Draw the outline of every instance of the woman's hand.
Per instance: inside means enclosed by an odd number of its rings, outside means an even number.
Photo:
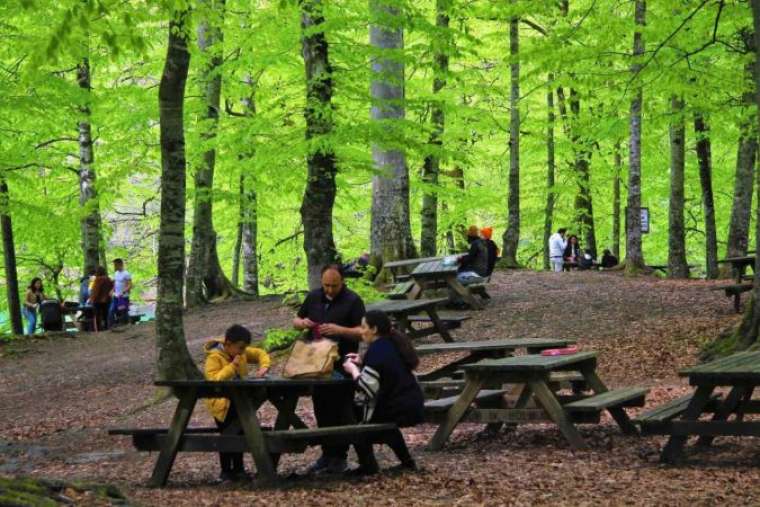
[[[362,364],[362,359],[360,355],[356,353],[349,353],[345,355],[346,359],[359,366],[363,365]]]
[[[343,365],[344,370],[355,380],[360,376],[360,370],[358,365],[347,358],[344,362]]]

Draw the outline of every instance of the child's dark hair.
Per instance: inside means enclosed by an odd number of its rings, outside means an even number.
[[[383,311],[377,310],[369,310],[364,317],[367,325],[371,328],[376,328],[379,336],[385,336],[390,338],[398,350],[406,366],[411,370],[416,369],[419,364],[419,358],[411,342],[407,336],[393,329],[390,319]]]
[[[238,343],[242,342],[246,344],[246,345],[250,345],[252,337],[250,331],[246,328],[238,324],[234,324],[227,329],[225,333],[225,340],[232,343]]]

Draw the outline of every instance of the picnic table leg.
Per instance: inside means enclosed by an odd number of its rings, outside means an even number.
[[[435,308],[430,307],[426,310],[429,316],[434,327],[442,337],[445,342],[449,343],[454,341],[448,330],[439,317]]]
[[[298,429],[305,429],[308,427],[295,412],[299,399],[298,395],[293,396],[286,394],[283,394],[270,397],[269,401],[274,405],[278,412],[274,426],[274,430],[286,430],[292,427]],[[277,453],[270,453],[274,468],[277,468],[281,454]]]
[[[151,487],[161,487],[165,485],[174,462],[181,440],[189,421],[197,401],[197,390],[193,388],[188,389],[177,389],[177,393],[179,397],[179,401],[174,413],[167,437],[166,445],[161,449],[148,484]]]
[[[453,289],[470,307],[476,310],[482,310],[483,306],[472,294],[465,286],[460,283],[456,276],[448,276],[446,280],[447,285]]]
[[[264,435],[257,418],[256,409],[244,390],[232,388],[232,400],[235,404],[247,444],[253,456],[257,471],[263,480],[267,482],[272,481],[276,476],[276,470],[271,456],[268,451]]]
[[[633,435],[637,435],[639,433],[636,427],[631,421],[624,409],[621,407],[610,407],[607,410],[621,429],[624,434]],[[591,388],[595,394],[600,394],[608,391],[609,390],[593,369],[587,369],[582,372],[587,386]]]
[[[724,421],[743,404],[743,402],[748,401],[751,397],[754,387],[750,386],[734,386],[724,401],[719,405],[711,421]],[[715,437],[713,436],[700,436],[696,445],[703,447],[707,447],[711,445]],[[737,418],[741,415],[737,414]]]
[[[702,413],[705,407],[709,402],[715,386],[698,386],[684,414],[683,419],[687,421],[696,421]],[[661,454],[661,461],[668,463],[674,464],[681,460],[684,447],[688,439],[688,435],[671,435]]]
[[[561,432],[574,450],[585,448],[585,443],[552,391],[549,388],[544,380],[532,380],[528,384],[539,403],[553,421],[559,428]]]
[[[454,404],[448,411],[446,419],[437,429],[429,445],[430,450],[440,450],[476,398],[484,382],[478,377],[469,377],[463,390]]]

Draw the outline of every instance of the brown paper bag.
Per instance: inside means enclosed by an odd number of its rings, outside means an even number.
[[[332,374],[335,362],[339,357],[337,344],[331,340],[327,339],[306,342],[301,340],[296,341],[291,349],[283,370],[283,377],[288,378],[329,378]]]

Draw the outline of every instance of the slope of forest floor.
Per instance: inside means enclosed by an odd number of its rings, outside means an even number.
[[[488,505],[503,504],[526,505],[655,505],[757,504],[760,500],[760,471],[753,439],[719,438],[712,450],[691,455],[685,467],[664,467],[657,462],[663,438],[624,437],[608,416],[600,424],[580,427],[590,449],[572,453],[555,427],[541,424],[522,426],[516,431],[487,437],[480,435],[481,425],[462,424],[442,453],[424,450],[435,428],[426,424],[405,432],[423,472],[398,476],[385,474],[357,482],[341,480],[287,480],[280,489],[262,490],[250,485],[213,486],[212,481],[219,473],[216,455],[179,454],[166,489],[154,490],[145,487],[156,455],[135,453],[128,438],[108,437],[107,427],[154,427],[167,425],[175,402],[149,403],[157,394],[152,385],[155,358],[153,325],[147,323],[116,332],[26,341],[0,350],[0,475],[20,474],[115,484],[132,499],[144,505],[208,505],[253,504],[264,500],[273,505]],[[454,334],[457,340],[483,340],[512,337],[559,337],[576,339],[583,349],[598,350],[600,375],[610,387],[640,385],[652,388],[647,403],[648,407],[690,391],[686,382],[677,376],[677,370],[694,362],[700,345],[737,320],[730,303],[720,292],[707,289],[721,282],[663,280],[652,277],[628,279],[617,273],[538,273],[525,271],[497,273],[491,286],[492,301]],[[293,310],[273,302],[228,302],[190,312],[184,322],[190,350],[201,364],[201,344],[233,322],[247,325],[260,337],[267,328],[288,326]],[[318,455],[313,448],[305,455],[285,455],[279,468],[283,475],[301,471]],[[457,356],[424,358],[421,371]],[[208,425],[212,421],[203,409],[197,411],[191,424]],[[378,452],[382,467],[395,464],[388,449]],[[303,400],[298,412],[312,424],[309,402]],[[264,417],[272,417],[274,411],[265,404]]]

